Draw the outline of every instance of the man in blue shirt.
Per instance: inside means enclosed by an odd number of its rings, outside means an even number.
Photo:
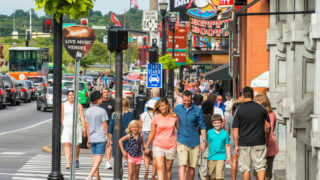
[[[185,91],[183,94],[183,104],[177,105],[173,112],[179,117],[178,125],[179,124],[177,136],[177,141],[178,143],[177,148],[179,163],[179,177],[184,180],[188,179],[192,180],[194,177],[195,167],[196,167],[200,150],[200,138],[198,128],[201,130],[201,134],[203,137],[204,142],[201,146],[201,151],[204,152],[206,145],[206,128],[203,117],[203,113],[201,109],[192,103],[192,93],[189,91]],[[188,166],[188,172],[185,171]]]
[[[103,75],[103,81],[105,89],[107,86],[108,88],[108,80],[106,75]]]

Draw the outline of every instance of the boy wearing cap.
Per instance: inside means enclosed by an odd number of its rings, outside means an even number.
[[[87,178],[87,180],[91,180],[94,174],[96,174],[96,178],[100,180],[99,171],[99,167],[101,163],[106,147],[106,142],[110,143],[109,142],[109,136],[107,131],[108,127],[107,121],[108,119],[108,115],[106,111],[98,105],[101,105],[102,101],[102,94],[98,91],[94,91],[90,96],[90,100],[92,104],[92,106],[86,110],[85,115],[86,132],[87,132],[88,141],[87,143],[88,147],[91,147],[93,156],[93,167],[90,173]]]

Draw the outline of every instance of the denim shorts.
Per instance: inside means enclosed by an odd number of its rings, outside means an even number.
[[[106,146],[106,142],[99,142],[95,143],[90,143],[90,146],[92,150],[92,154],[97,155],[103,155],[105,154]]]

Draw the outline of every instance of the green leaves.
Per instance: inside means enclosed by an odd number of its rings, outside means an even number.
[[[167,69],[172,70],[176,68],[177,67],[176,64],[175,58],[174,60],[170,54],[165,54],[167,55],[162,56],[159,58],[159,62],[163,64],[163,69]]]
[[[59,21],[59,20],[62,15],[67,15],[71,17],[69,18],[74,18],[78,19],[82,17],[87,17],[89,13],[89,11],[93,9],[93,0],[36,0],[36,10],[44,8],[45,12],[49,15],[54,15],[56,16],[56,20]]]

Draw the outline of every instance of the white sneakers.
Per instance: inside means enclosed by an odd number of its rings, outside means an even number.
[[[111,162],[106,162],[105,167],[105,169],[112,169],[112,167],[110,163]]]

